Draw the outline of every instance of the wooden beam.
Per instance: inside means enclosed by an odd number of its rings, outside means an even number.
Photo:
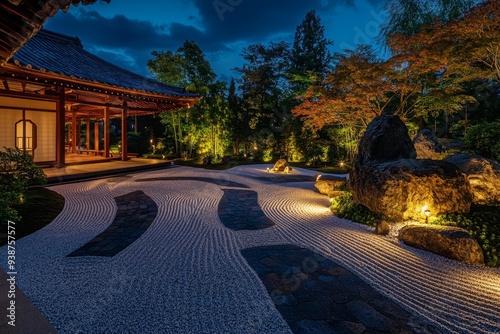
[[[5,88],[5,90],[9,91],[9,87],[8,82],[5,78],[3,81],[3,84]]]
[[[87,101],[77,98],[72,97],[68,97],[67,100],[68,103],[76,104],[93,106],[100,107],[110,107],[114,108],[121,109],[122,106],[120,105],[116,105],[104,102],[97,102]]]
[[[105,84],[97,83],[89,86],[89,82],[71,78],[64,78],[57,74],[48,72],[42,73],[33,73],[32,70],[19,67],[13,64],[7,63],[2,68],[2,72],[9,75],[9,79],[16,79],[17,76],[20,79],[41,84],[52,85],[78,90],[86,91],[92,93],[98,93],[117,96],[133,100],[161,102],[164,103],[175,103],[181,107],[188,104],[193,105],[200,100],[200,97],[187,97],[172,95],[166,95],[157,93],[133,91],[129,89],[120,87],[112,87]]]
[[[127,104],[127,100],[123,99],[122,120],[122,136],[121,134],[122,140],[122,161],[127,161],[128,159],[127,155],[128,153],[128,126],[127,115],[128,109]]]
[[[20,92],[16,92],[9,90],[0,89],[0,95],[7,97],[22,98],[35,100],[48,101],[58,102],[59,100],[59,95],[53,96],[44,95],[27,93]]]
[[[65,89],[61,88],[57,90],[59,95],[56,105],[56,166],[60,168],[65,167],[65,95],[64,90]]]

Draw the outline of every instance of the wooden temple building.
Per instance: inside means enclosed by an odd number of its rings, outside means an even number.
[[[128,117],[166,112],[194,105],[199,99],[198,95],[189,93],[181,88],[164,84],[128,71],[106,61],[86,51],[78,38],[70,37],[44,30],[38,30],[41,26],[31,28],[28,34],[13,22],[21,15],[24,21],[29,21],[29,14],[24,13],[22,8],[14,8],[19,0],[10,0],[10,5],[2,4],[0,10],[12,14],[13,9],[5,8],[9,6],[22,12],[12,16],[10,31],[5,27],[4,20],[0,24],[0,148],[5,147],[16,147],[30,152],[37,163],[54,165],[60,167],[66,166],[66,155],[72,153],[98,154],[106,157],[110,157],[110,118],[121,118],[121,160],[127,160]],[[56,0],[52,1],[37,1],[39,5],[52,3],[66,5],[80,1]],[[46,18],[54,14],[54,8],[48,7]],[[10,55],[6,44],[6,40],[10,45]],[[82,126],[85,136],[81,137]],[[90,4],[95,1],[83,1]]]

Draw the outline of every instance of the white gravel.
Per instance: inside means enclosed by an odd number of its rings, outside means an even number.
[[[447,333],[500,333],[500,269],[466,265],[400,244],[393,238],[376,236],[370,228],[334,217],[328,209],[329,200],[315,191],[311,182],[272,184],[264,183],[252,177],[266,177],[266,165],[237,166],[229,171],[212,171],[183,167],[137,174],[113,183],[101,180],[50,187],[66,197],[66,204],[60,215],[47,227],[18,241],[16,245],[18,284],[60,333],[290,333],[290,329],[274,306],[263,285],[241,255],[240,250],[249,247],[274,244],[293,244],[311,249],[335,261],[353,272],[383,294],[414,314],[420,316]],[[113,220],[117,208],[113,198],[136,190],[142,190],[158,204],[158,215],[152,225],[138,240],[114,257],[65,257],[108,227]],[[264,212],[277,224],[271,228],[255,231],[232,231],[222,226],[217,213],[217,205],[223,194],[221,186],[199,181],[169,181],[133,182],[137,179],[164,176],[181,177],[198,176],[218,178],[244,183],[257,192]],[[315,175],[310,171],[297,169],[294,173]]]

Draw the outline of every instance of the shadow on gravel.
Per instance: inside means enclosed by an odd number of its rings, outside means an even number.
[[[136,179],[135,182],[140,182],[163,181],[198,181],[212,183],[220,186],[233,187],[246,188],[250,188],[246,185],[241,183],[222,179],[211,178],[205,177],[153,177],[151,178],[146,178]]]

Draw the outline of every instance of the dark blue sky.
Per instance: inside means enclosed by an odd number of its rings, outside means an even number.
[[[89,6],[72,7],[67,13],[60,12],[46,22],[45,28],[67,35],[79,37],[87,50],[122,67],[143,75],[148,75],[147,60],[152,58],[151,50],[177,50],[186,39],[195,41],[203,50],[216,73],[224,80],[238,76],[231,68],[242,65],[241,50],[246,46],[253,43],[285,40],[292,43],[296,26],[300,24],[308,11],[315,9],[321,18],[327,38],[334,41],[333,51],[354,47],[358,43],[373,44],[378,32],[378,26],[386,18],[383,9],[384,0],[196,0],[158,1],[113,0],[108,4],[101,1]]]

